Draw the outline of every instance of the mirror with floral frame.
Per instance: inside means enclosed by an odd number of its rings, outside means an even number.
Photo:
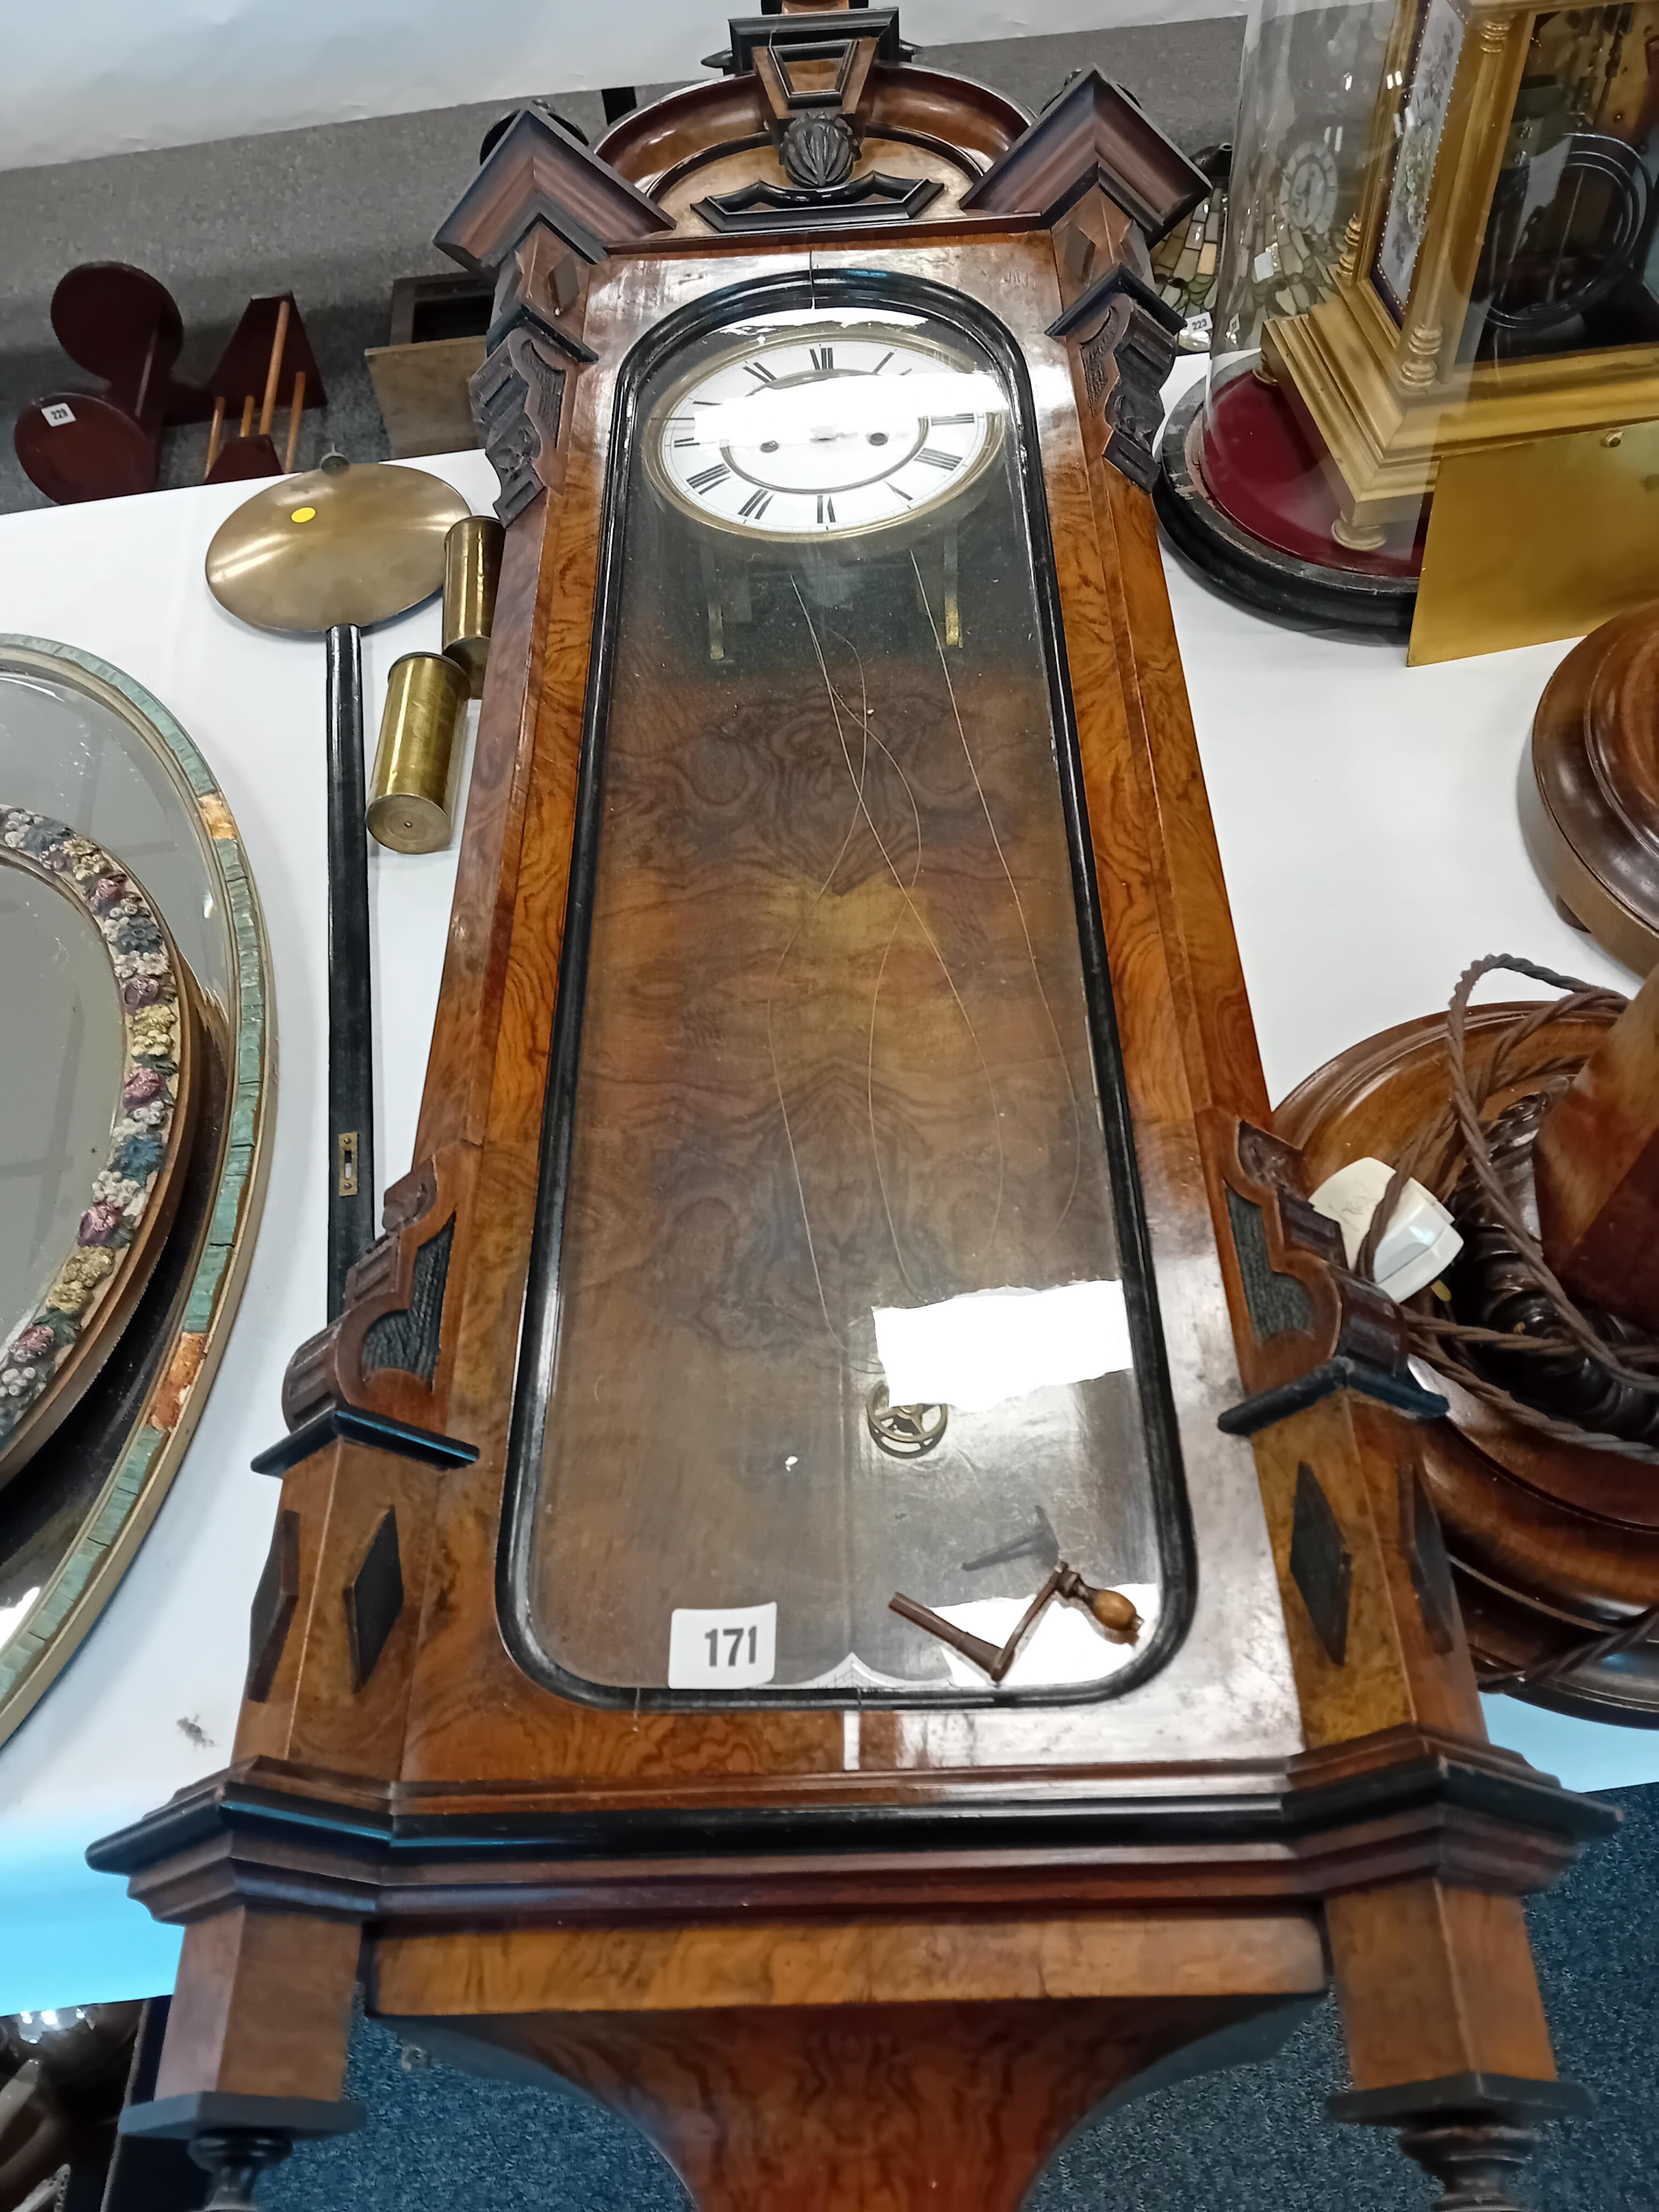
[[[72,647],[33,638],[0,636],[0,1030],[14,1042],[0,1060],[0,1741],[30,1711],[106,1603],[174,1477],[234,1316],[263,1197],[274,1060],[269,961],[258,904],[231,813],[200,752],[160,702],[120,672]]]

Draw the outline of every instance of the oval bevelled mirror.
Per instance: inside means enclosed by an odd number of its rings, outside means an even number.
[[[268,958],[259,909],[228,807],[204,759],[164,707],[120,672],[74,648],[40,639],[0,636],[0,1036],[29,1039],[30,1050],[0,1053],[0,1741],[28,1713],[100,1612],[171,1486],[218,1360],[241,1289],[263,1193],[273,1047]]]

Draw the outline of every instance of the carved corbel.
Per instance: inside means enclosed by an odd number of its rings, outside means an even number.
[[[427,1429],[442,1429],[459,1304],[449,1295],[450,1257],[456,1243],[465,1236],[477,1158],[471,1146],[455,1146],[422,1164],[387,1191],[383,1212],[386,1231],[349,1273],[342,1314],[294,1352],[284,1377],[282,1409],[291,1430],[335,1407],[351,1407]]]
[[[496,291],[485,360],[470,388],[485,449],[501,484],[495,513],[508,526],[544,491],[556,488],[562,470],[562,425],[568,420],[568,381],[574,370],[594,358],[580,334],[584,289],[591,269],[607,259],[611,247],[673,229],[673,218],[545,114],[526,107],[510,124],[435,236],[434,243],[471,271],[493,279]]]
[[[1028,215],[1054,227],[1057,270],[1066,307],[1049,333],[1073,342],[1084,390],[1091,448],[1143,489],[1150,490],[1156,475],[1156,442],[1162,422],[1161,386],[1173,365],[1182,320],[1158,295],[1152,282],[1150,248],[1212,191],[1209,179],[1156,126],[1126,91],[1091,70],[1078,79],[963,196],[963,212]]]
[[[1406,1330],[1397,1307],[1375,1284],[1359,1279],[1346,1269],[1340,1230],[1309,1203],[1302,1156],[1293,1146],[1238,1118],[1210,1109],[1201,1121],[1212,1210],[1221,1230],[1218,1243],[1246,1399],[1221,1416],[1219,1425],[1229,1433],[1249,1435],[1341,1389],[1353,1390],[1419,1419],[1435,1419],[1447,1412],[1445,1400],[1419,1384],[1411,1372]]]
[[[485,452],[501,486],[495,510],[503,525],[510,525],[541,492],[555,490],[563,474],[564,448],[560,432],[568,417],[568,385],[573,372],[595,358],[579,334],[579,319],[590,261],[538,216],[500,263],[485,360],[469,383],[469,392]]]
[[[1086,403],[1084,419],[1091,454],[1099,453],[1141,489],[1150,491],[1158,472],[1157,442],[1163,419],[1162,387],[1175,362],[1182,319],[1129,264],[1121,259],[1088,286],[1050,326],[1049,335],[1067,338],[1073,345]],[[1130,225],[1128,237],[1139,241],[1139,233]]]
[[[560,434],[567,417],[567,388],[573,365],[543,330],[532,324],[510,329],[470,380],[469,392],[485,453],[501,485],[495,510],[502,525],[510,525],[542,492],[555,490],[563,474],[564,450]]]

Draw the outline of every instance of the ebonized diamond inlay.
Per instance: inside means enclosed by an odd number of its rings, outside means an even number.
[[[1328,1659],[1337,1667],[1345,1663],[1352,1561],[1338,1521],[1313,1470],[1304,1462],[1298,1465],[1289,1563],[1290,1572],[1304,1601],[1311,1625]]]
[[[251,1607],[249,1659],[244,1692],[250,1701],[263,1702],[268,1698],[299,1600],[300,1517],[296,1511],[284,1507],[277,1515],[267,1557]]]
[[[343,1592],[355,1686],[360,1691],[370,1678],[402,1610],[404,1595],[395,1511],[388,1509],[380,1520],[355,1577]]]

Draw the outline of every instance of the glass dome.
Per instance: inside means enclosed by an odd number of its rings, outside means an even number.
[[[1182,405],[1167,438],[1160,509],[1177,547],[1251,604],[1323,626],[1401,634],[1410,623],[1430,517],[1451,471],[1467,505],[1473,459],[1659,417],[1659,1],[1545,13],[1507,0],[1258,1],[1249,19],[1226,226],[1213,297],[1213,348],[1207,382]],[[1629,492],[1583,476],[1586,511]]]

